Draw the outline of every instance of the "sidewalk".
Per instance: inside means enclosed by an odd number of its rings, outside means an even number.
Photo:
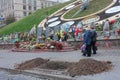
[[[14,64],[22,62],[26,60],[27,60],[39,57],[46,59],[48,59],[57,61],[61,61],[76,62],[80,60],[80,59],[89,58],[87,57],[82,56],[82,54],[80,50],[68,52],[35,52],[37,53],[31,52],[13,52],[9,50],[0,50],[0,65],[1,63],[0,67],[13,68],[14,68]],[[120,54],[120,50],[118,49],[110,49],[112,50],[108,49],[100,49],[98,50],[96,55],[91,55],[90,59],[91,58],[98,60],[102,60],[100,61],[105,60],[111,60],[115,61],[117,58],[120,62],[120,57],[119,59]]]
[[[0,50],[0,67],[9,68],[14,69],[14,65],[25,61],[28,60],[35,58],[42,57],[40,58],[49,59],[55,61],[64,61],[73,62],[77,62],[81,59],[89,58],[87,57],[83,57],[81,52],[80,50],[76,51],[68,52],[47,52],[31,53],[24,53],[12,52],[9,50]],[[119,77],[120,71],[120,51],[119,49],[115,49],[109,50],[110,49],[103,50],[105,49],[102,49],[98,50],[96,55],[92,55],[91,57],[88,57],[96,60],[105,61],[111,61],[114,66],[112,70],[108,72],[104,72],[99,74],[84,76],[81,76],[75,77],[72,79],[79,80],[120,80],[120,75]],[[58,74],[57,76],[59,76]]]

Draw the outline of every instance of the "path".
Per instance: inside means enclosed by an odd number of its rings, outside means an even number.
[[[58,61],[63,61],[76,62],[80,60],[80,59],[89,58],[87,57],[83,57],[80,51],[81,50],[70,52],[47,52],[31,53],[24,53],[12,52],[8,50],[0,50],[0,67],[9,68],[14,69],[14,65],[25,61],[28,60],[39,57],[46,59],[48,59]],[[105,50],[101,49],[103,50],[98,50],[98,54],[94,55],[93,54],[90,58],[97,60],[104,61],[111,61],[114,66],[112,70],[108,72],[104,72],[100,74],[93,75],[83,76],[79,76],[71,79],[80,80],[120,80],[120,75],[119,77],[120,71],[120,51],[119,49],[115,49],[109,50],[110,49]],[[61,76],[65,77],[62,75],[50,75],[53,76]],[[34,73],[40,74],[36,71],[31,72]]]

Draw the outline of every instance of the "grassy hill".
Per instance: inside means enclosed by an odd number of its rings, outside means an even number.
[[[8,34],[14,32],[22,32],[29,31],[34,25],[34,24],[38,25],[45,17],[46,19],[46,13],[48,10],[48,15],[49,15],[55,12],[61,8],[74,1],[76,0],[72,0],[72,1],[64,3],[59,4],[48,8],[41,9],[37,11],[29,16],[26,17],[19,21],[13,23],[6,26],[1,29],[0,30],[0,34]]]
[[[48,15],[49,15],[55,12],[65,6],[74,1],[77,1],[75,0],[71,0],[70,2],[62,3],[58,5],[47,8],[42,9],[37,11],[29,16],[26,17],[19,21],[13,23],[6,26],[1,29],[0,30],[0,34],[8,34],[14,32],[22,32],[29,31],[34,25],[34,24],[38,25],[45,17],[46,19],[46,13],[48,10]],[[75,16],[75,18],[91,14],[92,13],[99,11],[101,9],[102,9],[107,6],[113,1],[111,0],[93,0],[90,4],[88,8],[86,8],[88,9]],[[64,17],[68,19],[68,18],[70,19],[74,14],[74,13],[78,11],[80,7],[78,7],[72,10],[64,16]]]
[[[113,0],[92,0],[89,5],[87,9],[82,12],[79,13],[75,16],[73,17],[76,18],[88,15],[96,12],[102,9],[103,9],[112,3]],[[64,18],[69,19],[71,19],[74,14],[80,9],[80,6],[77,7],[67,13],[64,17]]]

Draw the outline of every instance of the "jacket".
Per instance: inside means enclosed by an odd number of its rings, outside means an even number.
[[[90,45],[91,43],[91,32],[92,31],[88,30],[84,33],[83,39],[84,37],[83,41],[86,45]]]
[[[97,40],[97,34],[95,30],[91,30],[91,38],[93,42]]]

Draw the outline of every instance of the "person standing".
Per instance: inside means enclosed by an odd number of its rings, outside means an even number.
[[[91,27],[91,47],[94,55],[95,54],[96,54],[97,47],[96,46],[97,36],[96,29],[95,31],[94,27],[91,26],[90,29]]]
[[[57,34],[58,40],[56,41],[60,41],[61,38],[60,31],[57,31],[56,36]]]
[[[51,40],[54,40],[54,30],[52,28],[50,31],[50,36],[49,36]]]
[[[75,26],[73,24],[72,29],[72,36],[74,40],[75,41],[76,41],[75,34]]]
[[[104,37],[109,38],[110,36],[110,26],[108,18],[103,24],[103,31]]]
[[[66,42],[68,38],[68,36],[67,32],[63,32],[65,33],[62,35],[64,35],[63,40],[64,41]]]
[[[83,57],[84,56],[90,57],[91,55],[91,31],[89,27],[87,25],[86,30],[83,37],[83,42],[86,46],[86,53],[83,53]]]

